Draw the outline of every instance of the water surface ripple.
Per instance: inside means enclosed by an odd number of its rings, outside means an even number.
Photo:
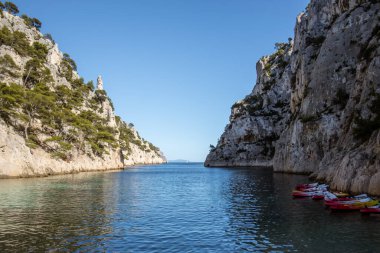
[[[138,167],[111,173],[86,173],[46,178],[7,180],[0,180],[0,252],[178,252],[380,252],[380,217],[361,217],[358,213],[344,214],[332,214],[323,207],[322,203],[306,199],[293,200],[289,194],[294,185],[308,179],[303,176],[280,174],[273,174],[271,170],[260,168],[253,169],[243,168],[228,169],[218,168],[205,168],[200,164],[168,164],[155,166]]]

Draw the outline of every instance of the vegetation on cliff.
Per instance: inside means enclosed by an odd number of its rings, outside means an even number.
[[[153,152],[160,156],[160,150],[152,144],[140,138],[130,126],[117,117],[113,119],[113,105],[105,90],[96,90],[92,81],[86,82],[76,74],[77,66],[74,60],[67,54],[63,54],[60,60],[60,64],[56,73],[52,73],[48,56],[54,42],[51,35],[43,36],[38,32],[43,24],[37,19],[22,15],[21,17],[28,29],[36,29],[37,38],[33,41],[22,31],[10,29],[5,25],[0,28],[0,47],[5,53],[0,58],[0,117],[8,125],[12,127],[25,138],[26,143],[31,149],[40,148],[51,154],[54,158],[70,161],[74,153],[81,153],[90,156],[101,156],[109,154],[110,150],[122,149],[125,155],[131,152],[131,144],[136,144],[142,151]],[[14,15],[19,12],[17,6],[10,2],[0,3],[0,10]],[[46,37],[50,44],[39,39]],[[14,57],[20,58],[17,62]]]

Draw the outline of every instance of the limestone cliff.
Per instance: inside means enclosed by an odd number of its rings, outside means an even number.
[[[205,162],[206,166],[272,166],[271,161],[275,150],[274,145],[280,134],[285,128],[290,119],[290,88],[289,84],[290,72],[289,62],[292,51],[292,44],[283,43],[277,45],[277,52],[270,56],[261,58],[257,65],[257,82],[252,93],[242,100],[234,104],[231,109],[230,124],[228,124],[215,149],[212,149]]]
[[[258,62],[258,79],[252,94],[233,107],[230,123],[220,139],[216,148],[211,151],[205,162],[206,166],[216,166],[263,165],[272,166],[276,172],[306,173],[318,179],[328,181],[333,188],[344,191],[363,192],[380,195],[380,60],[379,54],[380,30],[380,0],[312,0],[305,11],[297,17],[294,39],[287,46],[270,57],[265,57]],[[260,97],[263,103],[258,105],[251,97]]]
[[[39,30],[39,26],[33,24],[34,20],[26,16],[20,17],[1,10],[0,25],[0,177],[39,176],[83,171],[116,169],[135,164],[164,163],[166,159],[158,148],[141,138],[133,126],[122,121],[119,117],[115,115],[112,103],[103,89],[103,81],[99,76],[97,89],[92,82],[85,83],[76,72],[76,65],[69,55],[62,53],[50,35],[43,35]]]

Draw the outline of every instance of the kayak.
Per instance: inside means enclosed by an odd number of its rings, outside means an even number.
[[[338,197],[347,197],[350,195],[348,193],[338,192],[334,192],[332,193]]]
[[[322,191],[327,191],[327,186],[323,185],[319,185],[319,186],[311,188],[301,189],[299,191],[309,192]]]
[[[325,199],[325,205],[328,206],[339,204],[353,204],[359,202],[363,202],[371,200],[366,194],[363,194],[352,197],[348,197],[331,199],[326,199],[326,196]]]
[[[310,184],[299,184],[296,186],[296,190],[302,190],[300,191],[310,188],[314,188],[318,186],[318,183],[314,183]]]
[[[327,190],[324,194],[324,200],[326,201],[337,200],[338,198],[337,196],[332,193],[328,191]]]
[[[311,199],[316,200],[321,200],[325,198],[326,197],[322,194],[317,194],[311,197],[313,198]]]
[[[358,211],[364,208],[365,208],[377,205],[379,204],[379,201],[377,200],[368,200],[370,201],[363,202],[359,202],[351,204],[338,204],[330,206],[331,211]]]
[[[338,193],[335,194],[328,191],[327,192],[327,188],[324,192],[323,190],[323,194],[319,195],[314,195],[312,198],[312,199],[317,200],[321,200],[323,199],[328,202],[335,201],[345,201],[352,200],[352,198],[344,197],[338,197],[336,194],[340,194]],[[368,196],[366,195],[365,195],[366,197]],[[359,196],[361,196],[360,194]]]
[[[373,206],[365,208],[360,209],[360,212],[363,214],[367,214],[376,213],[380,214],[380,205],[375,205],[377,206]]]
[[[361,203],[363,203],[373,200],[370,198],[366,198],[362,199],[353,199],[345,201],[325,201],[325,205],[328,206],[345,205],[349,205]]]
[[[316,195],[320,195],[324,193],[320,191],[308,192],[294,190],[292,193],[292,196],[296,198],[308,197],[312,197]]]
[[[325,192],[327,192],[328,185],[323,184],[319,185],[318,183],[313,183],[315,184],[301,185],[297,185],[296,190],[295,189],[292,193],[292,196],[297,198],[306,197],[322,196],[323,199],[324,193]]]
[[[348,201],[359,200],[366,199],[370,198],[367,196],[369,195],[364,194],[360,195],[349,197],[345,197],[335,198],[325,199],[325,202],[329,203],[330,202],[341,202]]]

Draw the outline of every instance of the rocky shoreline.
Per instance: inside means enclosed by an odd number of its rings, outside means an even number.
[[[19,179],[38,178],[42,178],[55,176],[70,175],[78,174],[82,173],[103,172],[115,172],[120,171],[127,170],[136,166],[143,166],[156,165],[165,164],[166,162],[163,163],[161,162],[157,163],[139,163],[131,165],[128,165],[124,167],[116,168],[98,169],[80,170],[76,170],[61,172],[55,172],[42,174],[22,175],[14,176],[4,175],[0,175],[0,179],[4,180],[11,179]]]

